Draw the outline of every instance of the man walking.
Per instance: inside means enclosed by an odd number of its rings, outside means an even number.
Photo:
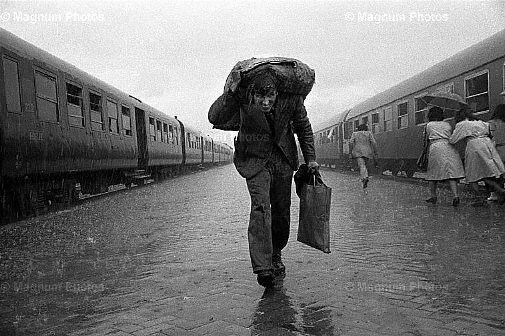
[[[285,267],[281,258],[281,252],[288,242],[290,222],[291,190],[293,173],[298,167],[298,154],[294,136],[296,132],[306,164],[312,169],[318,169],[315,154],[312,128],[305,109],[303,95],[282,92],[278,90],[279,81],[271,71],[257,71],[249,75],[249,81],[245,87],[237,88],[235,92],[226,92],[215,101],[209,110],[208,119],[214,125],[224,124],[231,119],[233,114],[239,111],[239,132],[235,142],[234,164],[240,175],[245,178],[251,201],[251,207],[248,234],[249,248],[253,271],[257,276],[257,280],[260,285],[267,287],[271,286],[275,276],[285,276]]]

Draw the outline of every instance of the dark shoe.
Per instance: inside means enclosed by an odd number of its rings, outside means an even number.
[[[454,197],[453,199],[452,206],[456,207],[459,206],[460,202],[460,198],[458,197]]]
[[[285,274],[285,266],[283,263],[280,255],[274,255],[272,258],[272,262],[274,269],[274,275],[277,276],[284,276]]]
[[[267,288],[272,287],[274,278],[272,271],[268,270],[261,270],[263,271],[259,271],[257,275],[257,282],[262,286]]]
[[[431,198],[424,200],[428,203],[436,204],[437,202],[437,197],[431,197]]]
[[[363,179],[362,178],[363,188],[367,188],[368,182],[369,182],[369,178],[368,177]]]

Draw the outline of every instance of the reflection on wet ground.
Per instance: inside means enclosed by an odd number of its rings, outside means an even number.
[[[266,289],[259,302],[253,317],[253,321],[251,327],[252,335],[260,335],[267,332],[271,335],[281,335],[286,334],[286,331],[297,332],[312,335],[334,335],[335,331],[332,319],[332,308],[318,305],[307,306],[307,304],[302,302],[297,302],[289,296],[286,289],[283,285],[283,280],[277,280],[273,288]]]
[[[234,328],[230,335],[424,335],[426,330],[442,330],[437,335],[505,335],[505,220],[505,208],[494,204],[484,208],[472,208],[464,197],[460,208],[452,208],[448,192],[442,189],[437,206],[425,205],[426,187],[384,179],[372,179],[367,190],[363,190],[356,176],[323,170],[324,181],[332,188],[331,237],[332,253],[327,255],[296,242],[298,200],[293,190],[292,229],[290,241],[283,256],[287,269],[287,278],[278,280],[275,287],[265,291],[257,285],[250,269],[247,241],[247,228],[249,201],[244,181],[228,166],[113,195],[72,209],[0,228],[0,335],[82,335],[100,335],[115,331],[133,334],[153,326],[153,319],[163,320],[161,334],[176,335],[180,329],[198,335],[223,335],[220,328]]]

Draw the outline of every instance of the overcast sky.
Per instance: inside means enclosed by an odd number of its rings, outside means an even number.
[[[499,1],[261,1],[217,0],[203,1],[54,1],[0,0],[0,26],[83,70],[165,112],[174,115],[205,132],[231,142],[231,135],[213,131],[207,120],[208,108],[222,92],[226,77],[236,62],[253,57],[282,56],[297,58],[316,70],[316,84],[306,100],[309,117],[314,125],[468,47],[505,28],[505,1]]]

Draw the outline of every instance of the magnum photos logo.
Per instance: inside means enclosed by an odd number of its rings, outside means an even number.
[[[89,23],[105,22],[105,18],[102,13],[90,12],[85,13],[71,12],[63,12],[59,13],[55,12],[40,12],[36,13],[32,12],[14,11],[0,11],[0,22],[29,23],[29,24],[48,23],[74,22]]]
[[[257,134],[259,133],[245,134],[239,133],[238,137],[238,141],[241,142],[270,142],[271,138],[270,134]]]

